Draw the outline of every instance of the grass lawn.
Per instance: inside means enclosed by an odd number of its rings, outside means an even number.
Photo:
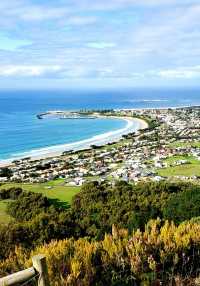
[[[200,176],[200,161],[191,156],[174,156],[165,160],[166,162],[171,163],[172,163],[179,160],[186,160],[190,162],[191,163],[183,165],[170,167],[163,169],[159,169],[158,171],[158,175],[163,176],[169,177],[172,176]]]
[[[176,141],[168,145],[171,147],[199,147],[200,149],[200,144],[199,140],[198,142],[192,141],[194,142],[186,142]]]
[[[72,186],[67,186],[65,185],[63,180],[59,179],[60,180],[56,180],[45,183],[37,184],[33,184],[13,183],[7,183],[1,186],[0,185],[0,189],[5,188],[16,187],[20,187],[24,189],[25,190],[43,194],[49,198],[52,199],[56,199],[64,203],[71,203],[72,197],[80,191],[80,187]]]
[[[173,156],[166,159],[165,162],[169,163],[169,164],[173,163],[177,161],[184,160],[186,160],[192,164],[198,164],[196,165],[200,164],[200,161],[198,160],[194,157],[189,155],[190,156],[184,155],[180,155],[176,156]]]
[[[0,224],[6,224],[10,221],[11,221],[12,218],[6,213],[6,210],[7,204],[9,200],[5,200],[1,201],[0,199]]]
[[[187,177],[194,176],[200,176],[200,165],[196,165],[190,164],[192,165],[187,164],[187,165],[178,166],[162,169],[158,170],[158,175],[166,177],[177,176],[189,176]]]
[[[65,186],[64,181],[59,179],[60,180],[56,180],[45,183],[39,184],[33,184],[11,183],[7,183],[0,186],[0,189],[7,188],[16,187],[20,187],[24,189],[25,190],[43,194],[47,197],[56,201],[64,206],[68,206],[71,203],[72,197],[80,191],[80,187],[77,187]],[[6,207],[9,200],[0,200],[0,224],[4,223],[8,223],[11,219],[11,217],[10,216],[6,214]]]

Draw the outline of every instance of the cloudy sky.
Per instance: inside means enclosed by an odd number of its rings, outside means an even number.
[[[29,87],[59,87],[63,88],[67,87],[132,86],[198,86],[200,81],[200,0],[195,0],[9,0],[0,2],[0,87],[4,88]]]

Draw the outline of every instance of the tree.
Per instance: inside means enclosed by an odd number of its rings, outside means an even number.
[[[10,169],[6,167],[2,168],[0,170],[0,177],[5,177],[10,178],[12,176],[12,172],[11,169]]]

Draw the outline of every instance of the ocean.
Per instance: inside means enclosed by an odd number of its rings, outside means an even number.
[[[25,90],[19,91],[0,91],[0,160],[22,157],[32,152],[52,146],[58,146],[62,144],[70,144],[74,142],[80,142],[84,140],[126,128],[127,121],[116,119],[99,119],[61,120],[50,118],[43,120],[37,119],[36,115],[41,112],[52,110],[108,109],[129,108],[155,108],[200,105],[200,90],[196,89],[125,89],[121,90],[100,90],[96,91],[92,90],[85,91],[79,90],[45,90],[29,91]]]

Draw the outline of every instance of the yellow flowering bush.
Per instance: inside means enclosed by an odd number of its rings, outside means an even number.
[[[200,253],[200,223],[193,221],[188,221],[176,226],[173,222],[165,221],[164,223],[159,219],[151,220],[145,227],[144,231],[138,230],[134,231],[130,236],[126,230],[118,230],[116,226],[113,226],[113,235],[105,234],[103,241],[90,241],[85,238],[76,240],[72,239],[68,239],[52,242],[36,248],[35,250],[29,253],[21,248],[16,248],[14,253],[4,261],[0,262],[0,274],[4,275],[11,271],[15,271],[31,266],[31,256],[40,253],[46,255],[51,285],[75,285],[79,286],[100,285],[161,285],[180,285],[199,285]]]

